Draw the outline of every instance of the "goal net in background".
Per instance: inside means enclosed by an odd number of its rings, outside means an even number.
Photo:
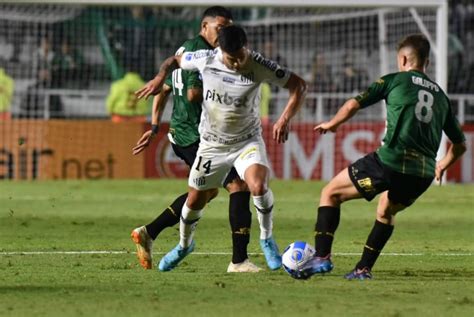
[[[181,43],[197,34],[203,7],[149,5],[152,1],[141,1],[143,7],[118,1],[116,5],[26,4],[0,4],[0,66],[14,81],[14,92],[11,104],[12,121],[1,124],[0,152],[0,178],[95,178],[185,176],[187,171],[172,154],[163,131],[155,148],[151,149],[140,159],[130,157],[130,148],[146,127],[142,124],[111,124],[106,106],[111,84],[131,70],[140,74],[144,81],[151,79],[163,59],[174,53]],[[440,33],[440,6],[399,7],[379,5],[361,8],[344,6],[317,5],[320,1],[307,2],[307,6],[275,6],[251,7],[231,7],[236,22],[244,26],[248,34],[249,46],[294,71],[308,81],[308,95],[300,113],[292,124],[293,131],[287,144],[277,147],[270,139],[271,124],[264,128],[274,175],[278,177],[328,179],[346,165],[379,145],[384,129],[384,110],[381,104],[362,111],[336,135],[316,136],[312,131],[313,125],[332,116],[345,99],[354,96],[382,74],[396,70],[395,51],[397,42],[408,33],[423,32],[434,46],[429,74],[445,87],[447,75],[444,60],[447,34]],[[286,104],[287,94],[283,89],[270,88],[270,103],[262,105],[264,114],[272,123]],[[473,96],[464,94],[454,103],[462,109],[463,120],[470,120]],[[169,119],[169,107],[164,119]]]

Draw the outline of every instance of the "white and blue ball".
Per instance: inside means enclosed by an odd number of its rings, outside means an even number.
[[[295,241],[288,246],[284,251],[282,255],[282,263],[285,270],[288,274],[294,278],[301,278],[300,275],[302,269],[304,268],[305,264],[313,258],[315,254],[315,250],[313,246],[303,241]]]

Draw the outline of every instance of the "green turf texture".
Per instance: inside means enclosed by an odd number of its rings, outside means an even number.
[[[129,235],[132,228],[149,222],[187,187],[184,180],[135,181],[104,181],[0,182],[0,316],[431,316],[474,316],[474,185],[459,185],[433,186],[410,208],[398,215],[395,231],[373,271],[374,279],[370,281],[347,281],[342,278],[356,263],[374,221],[376,203],[359,200],[344,204],[333,250],[335,269],[327,276],[316,276],[306,281],[294,280],[282,270],[274,272],[267,269],[258,244],[258,225],[254,211],[250,248],[251,260],[266,270],[255,274],[229,274],[225,272],[230,260],[231,244],[228,216],[228,194],[222,190],[217,198],[208,206],[196,232],[196,254],[191,255],[172,272],[145,271],[138,264]],[[304,240],[314,244],[313,231],[320,190],[325,183],[317,182],[272,180],[271,185],[275,196],[274,233],[281,250],[294,240]],[[178,242],[178,230],[174,227],[164,231],[155,244],[155,263]],[[6,252],[33,252],[38,251],[123,251],[118,254],[65,254],[7,255]],[[222,255],[207,255],[210,251],[227,253]]]

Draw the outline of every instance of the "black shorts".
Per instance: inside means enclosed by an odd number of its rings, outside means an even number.
[[[401,204],[405,206],[411,205],[432,183],[434,177],[424,178],[401,173],[394,171],[382,163],[377,154],[373,152],[358,160],[348,167],[349,177],[359,192],[366,200],[371,201],[375,196],[384,191],[388,190],[388,198],[392,203]]]
[[[196,158],[197,151],[199,146],[199,141],[196,142],[191,144],[187,146],[180,146],[173,143],[171,143],[174,153],[180,158],[187,164],[189,168],[191,168]]]
[[[190,169],[195,161],[199,145],[199,141],[196,142],[191,144],[187,146],[181,146],[171,143],[174,153],[180,158],[187,164]],[[226,188],[227,185],[237,178],[240,179],[236,170],[233,166],[223,183],[223,187]]]

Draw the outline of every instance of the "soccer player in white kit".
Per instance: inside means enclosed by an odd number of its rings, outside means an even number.
[[[258,53],[248,49],[245,31],[240,26],[228,26],[219,31],[219,48],[212,50],[203,50],[185,53],[180,56],[173,56],[164,61],[157,76],[136,93],[139,99],[159,92],[168,73],[179,67],[186,70],[198,70],[202,76],[203,88],[203,109],[199,128],[200,142],[196,159],[191,169],[188,181],[189,189],[187,201],[183,207],[180,224],[180,243],[163,257],[159,264],[159,270],[164,271],[171,270],[186,256],[194,250],[195,243],[193,239],[194,230],[213,189],[220,187],[230,169],[234,166],[242,179],[248,184],[258,216],[261,231],[260,244],[267,260],[277,270],[281,265],[281,257],[272,233],[272,220],[273,194],[268,186],[269,174],[269,166],[264,142],[261,133],[261,122],[259,116],[260,92],[260,83],[269,82],[289,90],[289,99],[283,112],[273,127],[273,138],[279,143],[285,142],[288,136],[290,119],[297,113],[306,93],[306,82],[295,74],[281,67],[275,62],[266,59]]]

